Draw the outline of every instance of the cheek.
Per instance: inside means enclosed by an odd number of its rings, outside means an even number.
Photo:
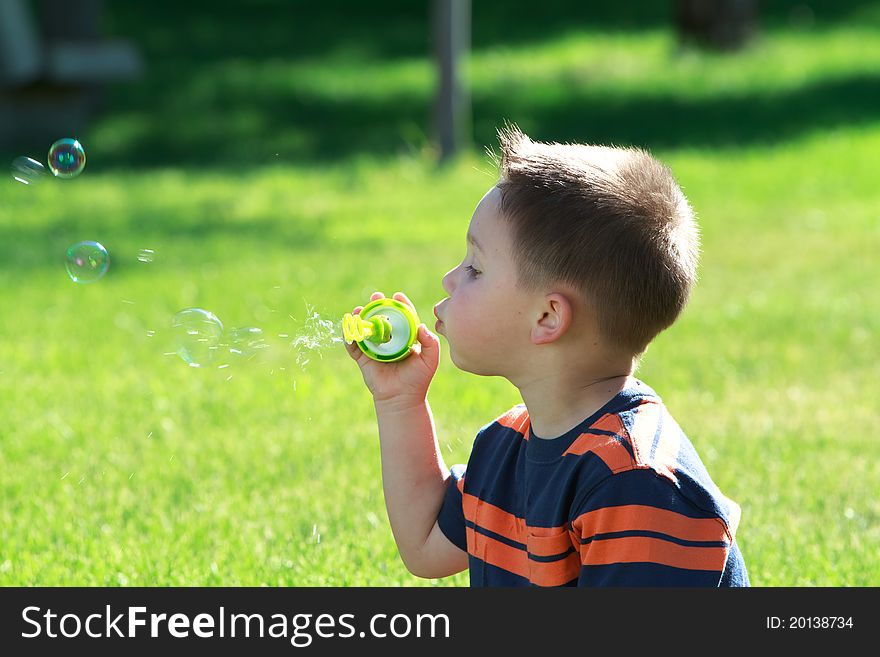
[[[499,322],[503,322],[505,318],[505,312],[499,306],[500,302],[497,294],[493,294],[490,288],[479,289],[471,286],[471,288],[458,290],[454,300],[450,305],[448,316],[449,322],[453,327],[456,334],[464,338],[469,337],[473,339],[482,336],[493,336],[497,331]]]

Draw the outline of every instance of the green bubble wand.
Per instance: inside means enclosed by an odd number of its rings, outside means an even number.
[[[392,362],[402,360],[412,353],[411,348],[417,339],[418,327],[420,323],[417,313],[407,305],[395,299],[381,298],[372,301],[363,307],[359,315],[345,314],[343,318],[343,337],[348,344],[355,342],[361,350],[371,358],[381,362]]]

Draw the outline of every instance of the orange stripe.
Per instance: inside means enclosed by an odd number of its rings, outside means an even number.
[[[551,530],[543,528],[528,528],[527,547],[529,554],[544,557],[549,557],[559,555],[565,552],[574,545],[579,547],[580,541],[576,543],[572,543],[569,533],[563,526],[558,528],[553,528],[554,534],[548,535],[543,533]]]
[[[625,427],[619,415],[613,414],[605,414],[589,427],[591,428],[616,433],[621,435],[625,435]]]
[[[463,494],[463,507],[465,518],[474,524],[514,541],[526,544],[527,528],[524,520],[470,494]]]
[[[641,403],[637,408],[634,417],[632,428],[629,433],[636,464],[648,464],[653,440],[656,434],[661,411],[660,405],[650,401]]]
[[[530,541],[538,543],[549,537],[557,537],[566,531],[566,525],[551,527],[531,527],[526,524],[525,520],[477,497],[467,493],[463,493],[463,512],[466,519],[475,525],[511,540],[528,546]],[[564,549],[538,556],[550,556],[566,551]],[[533,551],[532,554],[540,554]]]
[[[474,524],[514,541],[525,544],[526,528],[524,520],[470,494],[463,494],[463,507],[465,518]]]
[[[470,553],[488,563],[528,579],[529,571],[529,566],[526,552],[503,543],[497,540],[474,531],[471,527],[467,527],[467,544]]]
[[[602,460],[611,471],[615,473],[633,468],[635,464],[631,456],[624,446],[613,436],[596,435],[584,433],[580,435],[570,446],[563,455],[573,454],[581,455],[587,452],[592,452]]]
[[[528,436],[530,424],[530,418],[527,409],[515,407],[511,409],[506,413],[494,420],[499,424],[505,427],[513,429],[522,435],[524,439],[528,440]]]
[[[580,562],[578,553],[572,553],[563,559],[551,562],[540,562],[529,560],[526,552],[505,544],[495,539],[475,531],[468,526],[467,531],[468,550],[471,554],[487,563],[522,577],[539,586],[560,586],[578,577],[580,569]]]
[[[652,531],[662,533],[681,540],[698,541],[724,541],[727,537],[723,522],[717,518],[691,518],[673,511],[642,505],[625,505],[605,507],[579,515],[572,523],[573,527],[584,540],[597,534],[630,531]]]
[[[651,463],[655,470],[674,482],[678,480],[675,471],[678,466],[678,458],[680,447],[681,431],[675,420],[666,412],[663,418],[663,426],[656,451]]]
[[[577,553],[571,553],[566,558],[551,562],[543,562],[529,561],[530,572],[529,581],[539,586],[560,586],[578,577],[580,573],[581,562]]]
[[[722,571],[727,557],[727,547],[685,547],[659,539],[644,537],[623,537],[614,539],[600,540],[581,546],[581,555],[582,563],[587,566],[620,563],[635,563],[640,562],[660,564],[690,570],[699,570]]]

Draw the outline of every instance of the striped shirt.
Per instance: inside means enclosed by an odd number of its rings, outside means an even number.
[[[747,571],[734,538],[741,508],[721,493],[708,474],[694,448],[653,390],[638,380],[575,428],[554,439],[535,438],[526,406],[519,404],[478,431],[467,466],[454,466],[437,523],[449,540],[469,554],[470,586],[749,586]]]

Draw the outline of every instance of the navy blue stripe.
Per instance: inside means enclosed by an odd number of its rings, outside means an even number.
[[[526,545],[508,538],[477,525],[466,519],[465,524],[476,532],[499,541],[509,546],[525,551],[527,550]]]
[[[472,555],[469,555],[469,574],[470,584],[472,587],[493,586],[530,586],[531,583],[529,579],[488,563]]]
[[[509,439],[518,438],[523,441],[526,441],[526,435],[510,427],[501,424],[496,421],[493,427],[495,429],[500,433],[495,435],[499,438],[505,434],[513,434],[505,437]]]
[[[574,552],[574,548],[570,546],[567,550],[556,555],[542,556],[535,555],[529,552],[526,545],[508,538],[477,525],[466,519],[465,524],[476,532],[499,541],[507,545],[527,552],[529,559],[538,562],[552,562],[564,559],[571,553]]]
[[[572,519],[588,512],[611,507],[630,505],[642,505],[675,512],[690,518],[719,518],[695,506],[681,494],[674,484],[651,469],[635,469],[616,474],[605,479],[584,498],[577,503],[573,511]]]
[[[529,553],[528,556],[529,560],[542,563],[550,563],[562,560],[575,551],[573,547],[569,547],[566,551],[555,555],[547,556],[540,556]]]
[[[614,438],[625,448],[629,455],[632,460],[635,461],[635,454],[630,441],[623,437],[618,434],[614,434]]]
[[[628,537],[648,537],[661,539],[669,542],[688,547],[728,547],[727,541],[691,541],[677,538],[663,533],[650,531],[636,530],[625,531],[604,533],[597,534],[580,540],[581,545],[585,545],[597,540],[604,540]]]
[[[659,415],[657,425],[653,439],[649,459],[649,463],[653,463],[655,458],[657,448],[662,434],[664,413],[663,413],[661,408],[661,412]]]
[[[583,586],[646,586],[669,587],[677,586],[696,587],[718,587],[721,576],[721,571],[689,570],[659,564],[640,562],[582,566],[579,584]]]

